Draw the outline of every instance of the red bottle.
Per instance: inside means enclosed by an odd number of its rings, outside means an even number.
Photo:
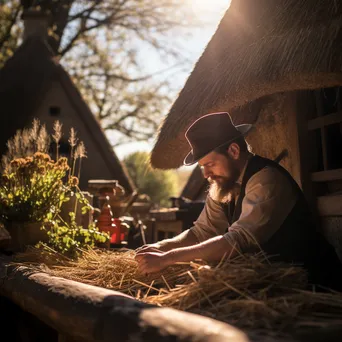
[[[114,224],[117,226],[118,230],[118,236],[117,243],[121,244],[122,243],[125,241],[127,241],[128,233],[128,228],[129,228],[127,224],[123,222],[122,221],[120,218],[114,218]]]
[[[113,215],[110,204],[109,203],[109,198],[107,195],[106,200],[106,201],[102,207],[101,212],[96,223],[96,225],[100,231],[106,232],[109,233],[110,237],[110,243],[115,243],[117,242],[112,242],[117,240],[118,232],[119,234],[118,228],[115,223],[114,220]]]

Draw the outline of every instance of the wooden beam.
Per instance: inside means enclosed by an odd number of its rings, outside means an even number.
[[[327,136],[325,127],[321,128],[321,134],[322,150],[323,162],[323,166],[324,170],[328,170],[328,153],[327,140]]]
[[[334,124],[341,123],[342,121],[342,111],[340,112],[334,113],[327,115],[318,117],[314,119],[308,120],[308,130],[311,130],[320,129],[327,126]]]
[[[62,278],[50,276],[44,273],[35,273],[22,266],[14,270],[8,267],[6,262],[0,259],[0,294],[8,298],[25,310],[58,331],[61,342],[67,336],[72,339],[84,341],[120,342],[135,341],[146,341],[155,342],[159,341],[206,342],[245,342],[250,341],[243,332],[229,325],[207,317],[169,308],[161,308],[138,301],[129,296],[110,290],[80,283]]]
[[[312,184],[311,176],[309,170],[311,170],[315,160],[317,157],[314,149],[313,151],[311,146],[315,146],[315,140],[312,141],[307,128],[308,116],[316,111],[314,92],[307,90],[297,91],[296,94],[297,103],[296,112],[296,116],[298,131],[296,138],[298,141],[299,151],[300,179],[301,188],[311,208],[316,208],[316,198]],[[317,218],[314,222],[318,222],[318,213],[313,210],[315,218]]]
[[[338,195],[324,196],[317,197],[317,206],[318,212],[320,216],[341,216],[342,214],[342,194]]]
[[[335,169],[333,170],[329,170],[311,173],[311,180],[314,182],[324,182],[338,180],[342,180],[342,169]]]

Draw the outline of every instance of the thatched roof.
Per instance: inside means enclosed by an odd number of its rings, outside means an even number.
[[[231,5],[219,25],[217,30],[196,65],[179,96],[173,105],[160,130],[157,141],[152,152],[151,163],[154,167],[166,169],[179,167],[189,150],[184,135],[185,130],[196,119],[210,112],[219,111],[230,111],[236,124],[241,123],[252,123],[255,119],[255,112],[245,113],[246,104],[274,93],[303,89],[325,88],[342,85],[342,0],[232,0]],[[240,107],[238,113],[233,111]]]
[[[88,133],[93,141],[98,146],[103,159],[114,176],[125,189],[128,193],[132,193],[134,186],[127,172],[114,152],[101,127],[68,74],[59,63],[47,43],[43,39],[33,36],[26,39],[23,43],[0,71],[0,109],[2,113],[0,117],[0,155],[6,151],[6,143],[16,132],[16,130],[30,125],[34,116],[35,110],[42,100],[46,92],[49,88],[51,81],[58,80],[66,92],[76,111],[80,116],[87,128]]]

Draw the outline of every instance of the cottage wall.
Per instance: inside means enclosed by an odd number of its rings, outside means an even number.
[[[52,81],[50,87],[36,111],[34,116],[38,118],[41,122],[46,124],[47,130],[51,133],[55,120],[59,120],[63,125],[63,135],[62,140],[67,143],[68,141],[70,129],[73,127],[77,132],[78,138],[84,142],[87,152],[88,157],[82,160],[81,180],[80,183],[83,189],[87,188],[88,179],[115,179],[115,175],[110,170],[105,160],[101,155],[100,145],[98,147],[92,137],[91,132],[82,120],[79,113],[73,105],[61,84],[56,81]],[[57,113],[59,109],[59,114]]]
[[[296,109],[295,94],[291,93],[283,93],[270,96],[268,101],[262,107],[258,116],[257,120],[254,125],[255,129],[250,133],[246,139],[251,146],[254,153],[273,160],[285,149],[288,151],[288,155],[279,163],[288,170],[301,187],[301,182],[299,162],[298,144],[296,122]]]

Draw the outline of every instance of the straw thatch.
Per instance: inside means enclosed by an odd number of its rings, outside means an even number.
[[[95,250],[85,251],[82,257],[76,261],[69,260],[54,252],[32,249],[18,256],[14,265],[24,265],[33,272],[44,272],[50,275],[119,291],[134,297],[141,301],[159,306],[174,308],[210,317],[253,332],[287,334],[338,325],[342,322],[342,293],[319,293],[309,289],[305,270],[300,267],[283,263],[273,263],[261,252],[257,254],[241,255],[233,259],[222,260],[218,265],[209,265],[200,260],[193,262],[176,265],[168,268],[161,273],[152,275],[139,274],[134,257],[135,251],[118,252]]]
[[[234,0],[220,23],[216,32],[195,67],[179,96],[173,105],[160,130],[157,141],[152,152],[151,163],[154,167],[165,169],[179,167],[189,149],[183,134],[192,121],[209,112],[220,111],[230,111],[236,124],[244,122],[254,123],[259,109],[250,109],[250,105],[257,99],[263,99],[271,94],[302,89],[328,88],[342,84],[342,2],[330,0],[258,0]]]

